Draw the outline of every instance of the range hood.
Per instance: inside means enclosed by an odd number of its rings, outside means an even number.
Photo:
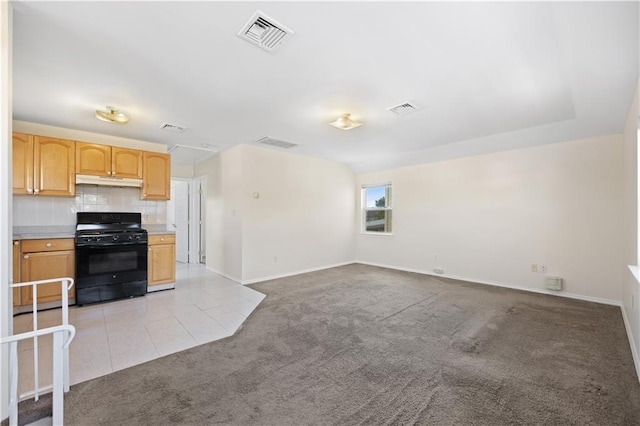
[[[106,176],[84,175],[76,174],[76,184],[89,184],[105,186],[128,187],[142,187],[142,179],[127,178],[123,178]]]

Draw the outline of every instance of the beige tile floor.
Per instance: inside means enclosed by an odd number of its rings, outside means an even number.
[[[264,298],[264,294],[238,284],[205,269],[203,265],[187,264],[178,264],[176,271],[176,289],[151,293],[143,297],[81,307],[69,307],[70,323],[76,327],[76,335],[70,347],[70,382],[75,384],[198,345],[217,340],[232,335]],[[19,343],[19,393],[33,389],[33,339]],[[40,386],[51,384],[52,338],[48,336],[38,340]],[[61,309],[39,312],[38,317],[39,328],[61,324]],[[14,333],[29,331],[33,328],[32,314],[14,316]]]

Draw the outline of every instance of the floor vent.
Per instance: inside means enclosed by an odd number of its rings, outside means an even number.
[[[163,123],[160,127],[160,129],[176,133],[180,133],[184,132],[187,128],[183,126],[167,123]]]
[[[266,136],[255,141],[256,143],[274,146],[287,149],[295,147],[300,145],[293,143],[276,139]]]
[[[287,40],[294,32],[266,15],[260,11],[257,11],[241,29],[237,34],[237,36],[260,48],[269,52],[273,52]]]
[[[410,102],[407,102],[388,108],[388,110],[397,115],[402,116],[407,115],[419,109],[419,107],[414,103]]]

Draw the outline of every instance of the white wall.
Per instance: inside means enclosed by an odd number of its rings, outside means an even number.
[[[240,282],[249,282],[353,261],[354,241],[355,176],[347,167],[339,163],[246,145],[240,145],[223,152],[209,160],[196,166],[196,176],[207,175],[207,267]],[[254,199],[254,193],[260,196]]]
[[[629,111],[624,131],[624,215],[623,260],[628,265],[638,265],[638,211],[637,207],[638,199],[638,124],[640,113],[639,103],[640,99],[640,83]],[[623,307],[624,311],[637,370],[640,373],[640,312],[640,285],[628,269],[623,266],[624,271],[623,286]]]
[[[247,145],[244,149],[244,177],[242,199],[244,207],[243,216],[242,277],[244,282],[348,262],[354,259],[354,246],[355,176],[345,165],[335,162]]]
[[[244,147],[240,145],[216,155],[210,159],[196,165],[196,176],[207,176],[206,221],[207,230],[206,241],[207,252],[206,267],[239,282],[242,280],[242,208],[241,204],[242,180],[242,154]]]
[[[185,178],[189,178],[189,179],[194,177],[194,167],[193,165],[177,163],[172,161],[171,170],[171,176],[174,177]]]
[[[358,176],[358,185],[393,181],[393,236],[358,235],[356,241],[356,258],[360,261],[429,272],[435,267],[443,268],[446,275],[472,280],[537,290],[544,290],[544,274],[530,272],[531,264],[547,265],[549,275],[557,275],[565,280],[565,293],[617,302],[622,300],[622,270],[621,265],[623,156],[621,135],[608,136],[395,169]]]
[[[12,305],[11,292],[7,284],[11,281],[12,274],[11,247],[12,238],[11,221],[12,208],[11,204],[12,178],[11,156],[12,110],[11,76],[12,52],[11,36],[12,32],[12,7],[10,2],[2,1],[0,5],[0,154],[0,338],[12,334],[13,323],[12,318]],[[8,352],[6,345],[2,345],[0,349],[0,409],[0,421],[9,416],[8,381],[9,373],[7,356]]]

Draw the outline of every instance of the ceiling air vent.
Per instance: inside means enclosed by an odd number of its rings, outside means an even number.
[[[412,113],[419,109],[417,105],[411,102],[406,102],[389,108],[388,109],[388,110],[397,115],[402,116]]]
[[[289,38],[294,32],[266,15],[260,11],[257,11],[240,30],[237,34],[237,36],[269,52],[275,51],[283,42]]]
[[[163,123],[160,127],[160,129],[176,133],[180,133],[184,132],[187,128],[186,127],[174,124],[167,123]]]
[[[269,145],[287,149],[292,148],[298,146],[298,144],[293,143],[280,140],[276,139],[266,136],[255,141],[256,143]]]

